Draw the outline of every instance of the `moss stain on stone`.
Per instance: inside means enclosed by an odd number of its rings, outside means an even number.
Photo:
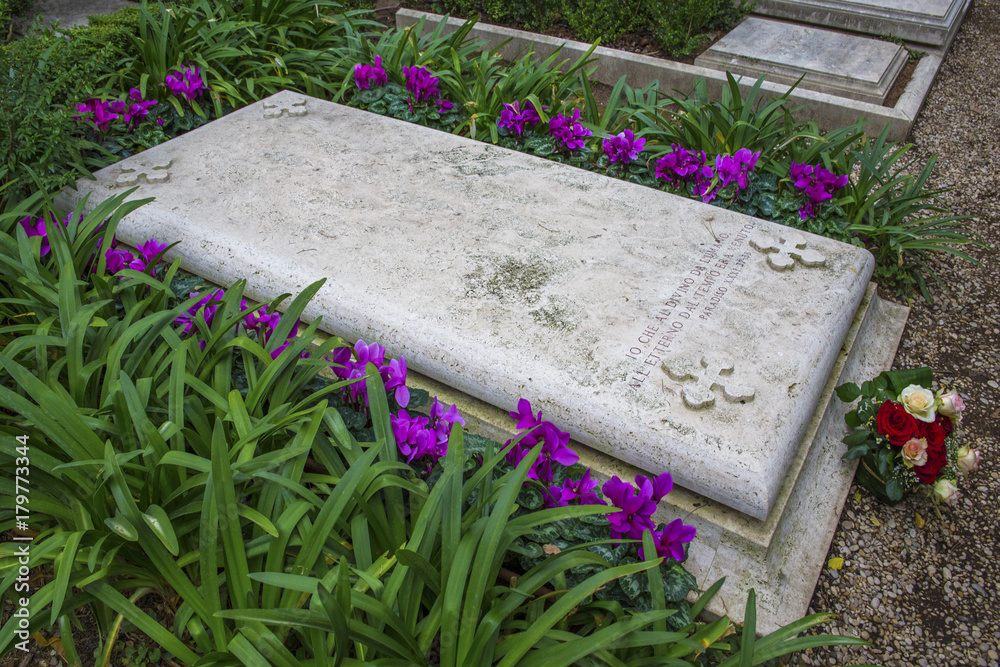
[[[555,272],[550,264],[539,259],[524,261],[510,257],[501,259],[486,257],[484,262],[473,272],[465,276],[468,295],[474,297],[491,295],[504,300],[514,299],[522,301],[531,305],[537,303],[540,297],[540,290],[544,287]]]

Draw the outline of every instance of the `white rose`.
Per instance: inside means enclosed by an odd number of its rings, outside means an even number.
[[[941,477],[934,485],[934,492],[942,502],[954,506],[960,495],[958,487],[950,480]]]
[[[902,454],[905,465],[909,468],[916,466],[924,466],[927,462],[927,440],[923,438],[918,439],[912,438],[904,444],[902,448]]]
[[[978,469],[980,458],[980,450],[973,450],[966,446],[962,446],[957,453],[957,468],[959,472],[964,474],[973,472]]]
[[[899,403],[903,405],[904,409],[915,418],[926,423],[932,423],[935,419],[936,398],[930,390],[917,385],[909,385],[899,394]]]

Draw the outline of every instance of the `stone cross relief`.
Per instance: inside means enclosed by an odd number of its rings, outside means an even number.
[[[700,364],[696,364],[687,358],[672,358],[661,363],[662,368],[671,379],[681,382],[695,381],[694,384],[686,384],[682,387],[681,395],[686,407],[697,410],[715,406],[716,391],[721,391],[726,400],[733,403],[753,401],[756,392],[753,388],[739,383],[731,378],[735,368],[734,362],[726,356],[705,355],[700,358]]]
[[[170,176],[169,169],[172,165],[172,160],[160,160],[158,161],[142,161],[128,165],[122,165],[120,174],[115,181],[117,186],[135,185],[143,181],[150,184],[167,182]]]
[[[778,241],[764,234],[751,238],[750,245],[766,254],[768,264],[773,270],[780,271],[792,270],[797,260],[805,267],[819,267],[825,265],[826,257],[817,251],[807,248],[808,242],[804,236],[793,232],[783,231],[778,234]]]
[[[308,112],[306,105],[307,101],[304,97],[298,96],[287,97],[282,101],[277,101],[269,100],[264,102],[263,107],[263,117],[269,119],[278,118],[285,114],[292,116],[305,116]]]

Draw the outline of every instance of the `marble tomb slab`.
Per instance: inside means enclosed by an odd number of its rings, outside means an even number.
[[[247,295],[262,301],[328,278],[305,314],[323,318],[324,328],[344,336],[384,342],[421,374],[506,411],[524,396],[581,443],[641,471],[670,471],[678,485],[756,520],[765,520],[778,500],[870,280],[874,258],[859,248],[569,166],[292,93],[280,93],[103,170],[60,200],[70,206],[89,193],[89,207],[135,183],[134,198],[156,198],[122,220],[118,236],[128,243],[182,240],[174,250],[188,269],[223,285],[247,277]]]
[[[798,87],[847,98],[882,105],[907,61],[908,53],[902,46],[889,42],[811,27],[753,17],[749,17],[695,59],[696,65],[747,76],[753,79],[766,75],[768,81],[792,85],[802,77]]]
[[[876,36],[891,35],[909,41],[930,45],[948,47],[956,34],[971,0],[757,0],[754,13],[835,28],[839,28]]]

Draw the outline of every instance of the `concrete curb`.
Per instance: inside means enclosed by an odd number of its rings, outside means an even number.
[[[921,108],[943,60],[942,56],[928,55],[921,59],[910,81],[895,107],[887,107],[797,88],[789,96],[794,108],[793,115],[799,119],[813,119],[824,131],[851,125],[860,119],[868,121],[867,132],[877,134],[891,124],[889,140],[902,141],[907,137],[914,121]],[[705,79],[709,95],[719,96],[727,81],[725,73],[710,69],[598,46],[592,56],[596,61],[595,80],[612,86],[622,75],[632,87],[642,87],[658,79],[662,91],[690,92],[697,78]],[[513,59],[533,48],[538,57],[545,58],[561,47],[561,52],[568,60],[574,60],[588,51],[592,45],[509,28],[477,23],[469,33],[470,39],[485,42],[505,58]],[[424,33],[432,31],[445,17],[436,14],[401,8],[396,15],[397,28],[406,28],[424,20]],[[775,96],[783,95],[790,86],[765,81],[760,90]],[[457,30],[465,21],[448,17],[443,34]],[[744,91],[750,90],[754,82],[742,79],[739,84]]]

